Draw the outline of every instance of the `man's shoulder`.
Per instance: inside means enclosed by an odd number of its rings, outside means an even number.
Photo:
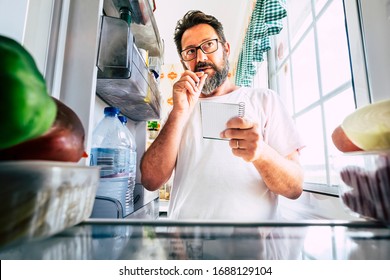
[[[240,89],[244,92],[251,94],[271,95],[276,94],[276,92],[268,88],[252,87],[241,87]]]
[[[242,93],[251,98],[262,99],[260,100],[267,99],[271,99],[278,98],[278,96],[276,92],[268,88],[263,88],[245,87],[241,87],[240,89]]]

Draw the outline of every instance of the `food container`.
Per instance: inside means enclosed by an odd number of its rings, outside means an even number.
[[[13,243],[42,238],[53,235],[84,220],[91,215],[99,179],[99,167],[80,166],[74,163],[50,161],[32,161],[6,161],[0,162],[0,248]]]
[[[377,220],[390,225],[390,151],[374,151],[372,152],[357,152],[345,153],[335,159],[335,166],[339,174],[340,183],[339,188],[340,198],[350,213],[356,214],[362,217]]]

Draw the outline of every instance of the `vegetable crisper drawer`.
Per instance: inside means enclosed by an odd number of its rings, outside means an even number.
[[[122,114],[135,121],[158,119],[160,118],[160,93],[155,79],[148,69],[134,42],[134,38],[126,21],[118,18],[103,16],[102,20],[98,56],[97,62],[98,70],[96,92],[101,99],[112,106],[119,107]]]

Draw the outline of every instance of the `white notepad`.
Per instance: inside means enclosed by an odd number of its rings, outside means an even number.
[[[200,103],[200,107],[202,123],[202,128],[203,138],[209,139],[228,140],[220,138],[220,133],[226,129],[226,124],[228,120],[232,118],[237,116],[244,117],[245,111],[245,102],[235,103],[220,103],[214,102],[202,101]]]

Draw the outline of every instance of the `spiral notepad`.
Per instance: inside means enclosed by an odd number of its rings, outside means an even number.
[[[237,116],[244,117],[245,113],[245,102],[235,103],[222,103],[202,101],[200,103],[200,107],[202,123],[202,128],[203,138],[209,139],[228,140],[220,138],[220,133],[226,129],[226,124],[228,120],[232,118]]]

